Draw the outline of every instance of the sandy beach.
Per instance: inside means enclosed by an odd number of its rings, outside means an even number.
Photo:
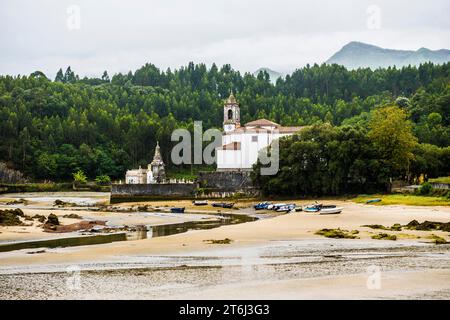
[[[63,281],[67,276],[66,268],[71,265],[78,265],[82,271],[83,278],[92,278],[95,283],[103,277],[115,277],[117,271],[123,281],[110,280],[124,290],[114,293],[104,283],[100,286],[98,294],[63,290],[51,293],[43,289],[46,297],[69,298],[75,294],[82,298],[231,298],[250,299],[265,298],[269,299],[328,298],[391,298],[450,297],[450,245],[434,245],[429,237],[432,233],[450,241],[450,233],[441,231],[424,231],[408,230],[383,232],[397,235],[398,241],[375,240],[370,237],[380,231],[361,226],[373,224],[388,226],[398,223],[404,225],[412,220],[446,222],[450,221],[450,207],[376,206],[329,200],[323,203],[334,203],[344,208],[341,215],[318,215],[314,213],[297,212],[240,224],[223,226],[207,230],[194,230],[183,233],[162,237],[97,245],[48,249],[38,254],[29,254],[30,249],[0,253],[0,276],[5,287],[1,298],[13,298],[7,293],[14,288],[20,291],[22,281],[32,277],[34,282],[45,288],[51,281]],[[134,213],[109,213],[77,211],[80,215],[93,219],[103,219],[112,223],[141,223],[144,219],[146,224],[172,223],[204,218],[207,214],[172,215],[168,213],[160,213],[156,216],[138,216]],[[339,228],[347,230],[359,230],[358,239],[328,239],[314,233],[323,228]],[[367,290],[367,267],[379,265],[382,271],[383,290]],[[143,281],[134,294],[129,286],[142,276],[150,274],[157,278],[150,283]],[[5,228],[24,228],[28,230],[38,227],[0,227],[0,241],[12,238],[12,231]],[[26,234],[17,233],[16,239],[45,236],[38,229]],[[38,290],[30,295],[23,287],[22,298],[42,298],[42,292]],[[209,240],[232,239],[230,244],[212,244]],[[196,281],[192,276],[203,272],[207,278]],[[241,208],[234,213],[251,213],[253,209]],[[317,269],[307,272],[308,263],[316,264]],[[166,283],[160,274],[172,272]],[[29,213],[41,210],[24,207],[24,212]],[[52,210],[58,215],[68,214],[66,210]],[[297,204],[305,204],[311,201],[296,201]],[[153,291],[159,289],[160,294],[155,296]],[[420,278],[428,281],[422,284]],[[195,292],[188,289],[196,288]]]

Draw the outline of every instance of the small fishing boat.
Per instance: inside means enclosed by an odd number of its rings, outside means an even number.
[[[303,210],[302,206],[296,206],[295,208],[295,212],[299,212]]]
[[[295,209],[295,204],[285,204],[287,205],[280,206],[275,210],[278,212],[286,212],[286,213],[291,211]]]
[[[307,212],[319,212],[320,210],[320,206],[316,204],[312,205],[311,205],[304,207],[302,211]]]
[[[338,207],[335,205],[327,205],[317,204],[313,204],[303,208],[303,211],[308,212],[316,212],[320,214],[338,214],[342,212],[343,208]]]
[[[257,210],[264,210],[268,209],[268,206],[272,204],[269,202],[261,202],[259,203],[255,205],[254,204],[254,209]]]
[[[193,203],[196,206],[200,206],[207,205],[208,203],[208,201],[206,200],[194,200]]]
[[[376,198],[374,199],[370,199],[366,201],[366,204],[381,202],[383,200],[380,198]]]
[[[211,205],[214,207],[223,207],[223,204],[225,203],[212,203]]]
[[[278,204],[273,204],[271,208],[271,210],[275,210],[275,212],[278,208],[288,205],[285,203],[276,203]]]
[[[342,212],[343,208],[338,207],[334,206],[327,206],[325,207],[320,209],[319,214],[336,214],[340,214]]]
[[[230,208],[232,208],[234,205],[234,203],[226,203],[222,202],[220,203],[213,203],[212,206],[215,207]]]
[[[173,207],[169,210],[173,213],[184,213],[185,209],[185,207]]]

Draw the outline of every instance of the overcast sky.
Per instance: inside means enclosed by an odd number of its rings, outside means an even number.
[[[109,74],[134,70],[147,62],[151,62],[161,68],[177,68],[191,61],[205,63],[209,66],[214,62],[219,65],[230,63],[236,70],[253,72],[260,67],[267,67],[285,73],[309,63],[322,63],[349,41],[361,41],[388,48],[401,49],[418,49],[423,46],[432,49],[450,48],[450,0],[371,0],[317,0],[311,1],[273,0],[86,0],[0,0],[0,74],[28,74],[39,69],[52,78],[60,67],[66,68],[69,64],[78,75],[100,76],[103,70],[108,70]]]

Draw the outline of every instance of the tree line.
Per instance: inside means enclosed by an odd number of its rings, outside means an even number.
[[[223,126],[223,101],[233,89],[241,107],[241,119],[243,123],[259,118],[265,118],[284,125],[317,125],[328,123],[335,130],[346,127],[356,131],[366,129],[376,107],[395,104],[405,111],[421,151],[450,146],[450,63],[439,65],[428,63],[417,67],[348,70],[338,65],[308,65],[272,84],[266,71],[257,75],[243,74],[227,65],[221,67],[190,63],[185,67],[163,71],[148,63],[134,72],[114,74],[111,79],[106,71],[98,78],[80,78],[69,66],[65,71],[59,70],[53,82],[38,70],[27,76],[0,76],[0,161],[36,180],[50,179],[58,181],[71,179],[73,171],[83,170],[90,179],[104,174],[116,179],[122,178],[127,169],[140,165],[144,166],[151,161],[156,141],[160,142],[163,159],[170,167],[171,133],[176,128],[193,129],[193,120],[202,120],[204,129]],[[421,170],[430,162],[429,151],[422,159]],[[438,171],[430,171],[430,175],[436,175]]]

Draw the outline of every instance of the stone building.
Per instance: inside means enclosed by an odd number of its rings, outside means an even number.
[[[165,173],[165,166],[161,156],[159,142],[157,142],[153,159],[146,169],[140,167],[137,169],[128,170],[126,173],[125,182],[127,184],[143,184],[160,183],[164,182],[166,178]]]

